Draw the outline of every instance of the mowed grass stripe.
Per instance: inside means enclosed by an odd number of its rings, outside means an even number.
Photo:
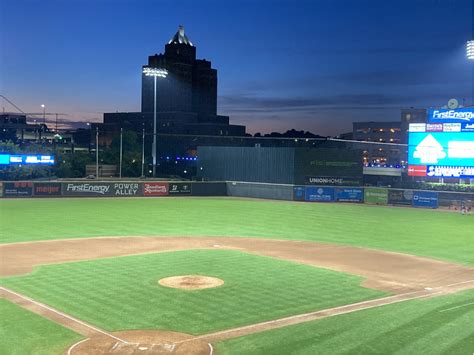
[[[405,208],[395,208],[361,205],[302,203],[279,201],[247,200],[227,198],[153,198],[117,199],[54,199],[0,200],[1,227],[0,238],[1,243],[97,236],[155,235],[172,236],[241,236],[328,242],[389,250],[436,258],[474,265],[474,216],[469,216],[439,211]]]
[[[0,297],[0,313],[1,317],[0,326],[0,354],[11,355],[20,355],[31,354],[40,355],[61,354],[70,345],[80,340],[82,336],[40,316],[24,309]]]
[[[12,289],[92,324],[110,331],[128,329],[163,329],[195,334],[201,334],[259,322],[384,296],[386,293],[358,286],[363,278],[286,261],[225,250],[192,250],[177,252],[141,255],[44,266],[38,268],[32,275],[6,278],[1,282]],[[221,287],[196,291],[185,291],[159,286],[158,280],[165,277],[193,274],[216,277],[226,281]]]
[[[216,349],[220,354],[291,354],[307,355],[320,354],[460,354],[471,355],[474,348],[474,305],[465,306],[474,300],[474,289],[457,294],[421,300],[410,301],[328,318],[228,340],[217,344]]]

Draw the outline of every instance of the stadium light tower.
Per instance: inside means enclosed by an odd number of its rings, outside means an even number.
[[[466,51],[467,59],[472,60],[474,60],[474,40],[468,40],[466,46]]]
[[[153,165],[153,177],[157,176],[156,175],[156,151],[157,129],[156,124],[157,126],[156,109],[156,83],[157,77],[166,78],[169,72],[165,69],[160,68],[156,68],[144,67],[142,72],[147,76],[154,76],[154,110],[153,133],[152,153]]]

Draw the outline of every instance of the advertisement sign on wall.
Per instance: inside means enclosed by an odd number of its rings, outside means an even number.
[[[112,196],[113,194],[112,183],[62,183],[62,194],[68,196]]]
[[[313,187],[307,186],[305,192],[305,201],[331,202],[334,201],[334,197],[335,193],[334,188],[328,187]]]
[[[413,196],[413,206],[415,207],[436,208],[438,207],[438,194],[437,192],[427,191],[414,191]]]
[[[169,194],[172,195],[190,195],[191,193],[191,188],[192,184],[190,183],[169,183]]]
[[[32,196],[33,188],[33,183],[31,182],[5,182],[4,185],[4,196],[7,197],[30,197]]]
[[[168,195],[168,183],[158,182],[150,182],[148,183],[144,183],[143,186],[143,195],[146,196],[164,196]]]
[[[398,205],[411,205],[412,203],[413,195],[413,191],[411,190],[403,190],[399,189],[401,190],[389,190],[388,193],[388,202],[389,204]]]
[[[140,196],[142,191],[141,186],[142,188],[141,184],[137,183],[114,183],[113,186],[113,190],[112,192],[114,196]]]
[[[304,181],[308,184],[315,185],[319,185],[342,186],[356,186],[360,185],[361,180],[356,178],[336,177],[328,177],[310,176],[306,176]]]
[[[61,183],[34,183],[33,194],[36,196],[60,196],[61,194]]]
[[[388,190],[385,188],[364,188],[364,201],[365,203],[376,204],[387,204],[388,202]]]
[[[335,191],[335,197],[336,201],[343,202],[362,202],[363,200],[363,189],[361,188],[336,188]]]
[[[303,186],[294,186],[293,191],[293,200],[298,201],[304,201],[305,199],[305,187]]]

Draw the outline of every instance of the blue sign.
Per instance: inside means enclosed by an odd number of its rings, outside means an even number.
[[[428,121],[434,123],[446,123],[450,122],[463,123],[474,123],[474,108],[470,107],[471,108],[447,109],[432,109],[428,111]]]
[[[319,187],[307,186],[305,192],[305,201],[331,202],[335,200],[334,199],[335,192],[334,188],[328,187]]]
[[[0,165],[17,165],[21,164],[30,165],[54,165],[55,161],[54,160],[54,156],[50,155],[20,155],[4,154],[0,154]]]
[[[464,132],[474,132],[474,122],[472,123],[462,123],[461,126],[461,131]]]
[[[438,166],[474,167],[474,132],[409,132],[409,138],[408,159],[409,165]]]
[[[447,166],[432,166],[428,165],[426,172],[426,176],[433,177],[459,178],[474,178],[474,167]]]
[[[335,193],[335,197],[336,201],[343,202],[362,202],[363,200],[363,196],[364,194],[363,189],[359,188],[336,188]]]
[[[413,199],[412,202],[414,207],[436,208],[438,207],[438,194],[437,192],[425,191],[414,191],[413,195]]]
[[[293,189],[293,199],[296,201],[304,201],[305,197],[305,187],[303,186],[295,186]]]

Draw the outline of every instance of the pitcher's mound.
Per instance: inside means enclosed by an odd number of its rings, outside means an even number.
[[[168,354],[183,355],[208,355],[213,353],[212,345],[200,340],[193,340],[193,336],[187,334],[172,332],[143,330],[141,331],[124,331],[111,333],[115,338],[105,335],[95,336],[72,345],[66,353],[70,355],[84,355],[99,354],[103,355],[107,354],[112,355],[128,355],[132,354],[144,355],[151,354],[156,355],[160,354],[164,355]]]
[[[176,276],[164,278],[159,280],[159,284],[166,287],[182,289],[189,290],[212,288],[220,286],[224,284],[224,281],[218,278],[196,275],[185,275],[181,276]]]

